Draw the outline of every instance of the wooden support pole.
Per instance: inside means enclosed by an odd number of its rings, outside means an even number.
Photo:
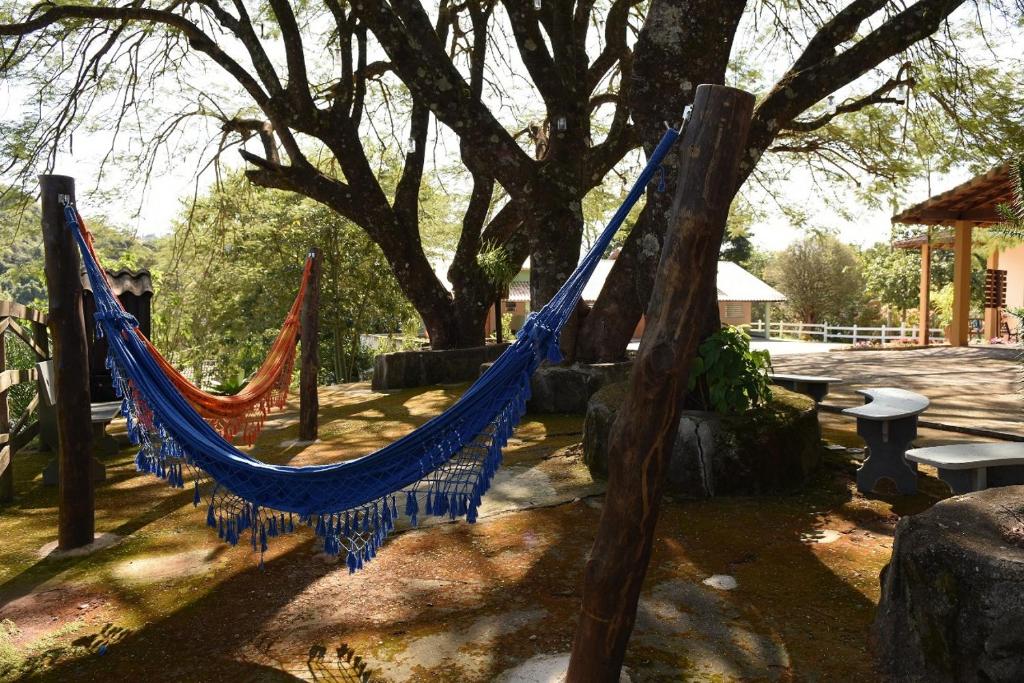
[[[631,376],[627,396],[612,429],[609,451],[617,455],[610,460],[608,489],[593,549],[585,569],[582,606],[567,676],[568,683],[609,683],[617,681],[636,615],[638,599],[650,557],[665,478],[683,404],[689,369],[701,339],[701,324],[717,304],[716,272],[720,247],[751,120],[754,97],[744,91],[717,85],[700,85],[696,91],[692,115],[678,149],[681,166],[675,201],[646,319],[647,325]]]
[[[83,294],[80,277],[80,260],[77,247],[66,224],[63,208],[66,203],[75,204],[74,180],[68,176],[44,175],[40,177],[45,270],[49,307],[49,322],[52,334],[59,449],[59,511],[58,548],[65,551],[92,543],[94,538],[94,498],[91,413],[87,340],[82,305]]]
[[[919,296],[919,344],[926,346],[930,344],[930,282],[931,260],[931,244],[926,241],[921,247],[920,283]]]
[[[322,263],[322,256],[318,248],[314,247],[309,250],[313,260],[309,280],[300,313],[301,364],[300,369],[300,415],[299,438],[304,441],[315,441],[318,435],[318,403],[317,380],[320,363],[318,342],[319,331],[320,274]]]
[[[952,326],[950,344],[954,346],[967,346],[969,342],[969,317],[971,293],[971,269],[972,265],[971,246],[972,227],[969,223],[962,221],[956,221],[954,227],[954,296]]]
[[[987,343],[994,338],[1001,336],[1000,324],[1002,316],[1002,309],[998,307],[986,307],[984,311],[983,332],[983,342]],[[998,248],[994,248],[987,261],[987,269],[992,270],[999,270],[999,252]]]
[[[13,464],[14,447],[10,432],[10,425],[8,401],[8,389],[3,389],[0,393],[0,503],[12,501],[14,492],[13,481]],[[0,374],[6,370],[6,349],[5,345],[6,331],[0,326]]]

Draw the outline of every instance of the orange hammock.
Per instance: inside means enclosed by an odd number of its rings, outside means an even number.
[[[252,445],[261,431],[270,410],[283,408],[286,404],[295,358],[294,350],[299,336],[301,306],[307,287],[313,260],[307,257],[297,295],[265,360],[243,389],[236,394],[227,396],[210,394],[195,385],[168,362],[137,326],[135,331],[166,375],[200,415],[230,441],[238,434],[245,445]],[[92,236],[79,214],[78,219],[87,245],[96,262],[100,263],[94,248]]]

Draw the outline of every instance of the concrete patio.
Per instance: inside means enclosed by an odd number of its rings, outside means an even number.
[[[987,346],[983,347],[937,347],[926,349],[881,351],[840,351],[794,355],[773,355],[773,366],[779,373],[828,375],[844,378],[845,384],[833,386],[825,403],[848,406],[863,402],[855,390],[871,387],[899,387],[920,393],[931,399],[931,406],[922,416],[923,420],[956,427],[999,431],[1024,438],[1024,398],[1021,382],[1020,348]]]

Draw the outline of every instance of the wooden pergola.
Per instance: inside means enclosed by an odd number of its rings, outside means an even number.
[[[892,223],[947,227],[933,235],[931,228],[926,235],[892,243],[896,248],[921,249],[920,312],[920,343],[928,345],[929,298],[931,253],[934,249],[952,248],[954,252],[954,294],[953,317],[949,342],[955,346],[966,346],[969,342],[969,309],[970,305],[972,232],[974,227],[992,225],[1002,222],[996,208],[999,204],[1011,202],[1013,195],[1013,183],[1010,163],[1004,163],[953,188],[908,208],[892,217]],[[984,321],[985,339],[998,336],[1000,309],[986,308]],[[994,251],[988,261],[988,269],[998,269],[998,251]]]

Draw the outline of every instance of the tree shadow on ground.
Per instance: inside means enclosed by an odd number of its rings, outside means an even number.
[[[853,494],[857,462],[829,457],[820,481],[792,497],[720,500],[688,504],[664,514],[659,528],[676,523],[680,532],[674,539],[702,575],[729,574],[736,576],[740,587],[725,596],[755,622],[759,621],[782,643],[790,659],[790,675],[815,680],[872,680],[875,676],[867,647],[869,632],[876,608],[878,570],[888,561],[897,516],[922,512],[941,498],[934,481],[921,478],[923,493],[908,498],[884,493],[867,498]],[[823,541],[821,525],[853,526],[835,539]],[[648,582],[663,580],[654,570]],[[879,503],[891,504],[891,511]]]
[[[267,562],[265,570],[260,570],[255,563],[211,587],[205,595],[184,605],[161,619],[150,622],[133,631],[109,625],[72,643],[86,651],[82,656],[54,663],[49,668],[33,671],[38,680],[64,681],[69,680],[96,681],[125,680],[303,680],[284,670],[232,656],[252,648],[260,628],[272,621],[276,614],[311,584],[336,570],[338,566],[310,560],[312,539]],[[318,680],[344,681],[361,679],[341,676],[348,666],[342,658],[334,662],[310,649],[307,658],[310,671],[317,671]],[[183,592],[182,602],[193,597]]]

